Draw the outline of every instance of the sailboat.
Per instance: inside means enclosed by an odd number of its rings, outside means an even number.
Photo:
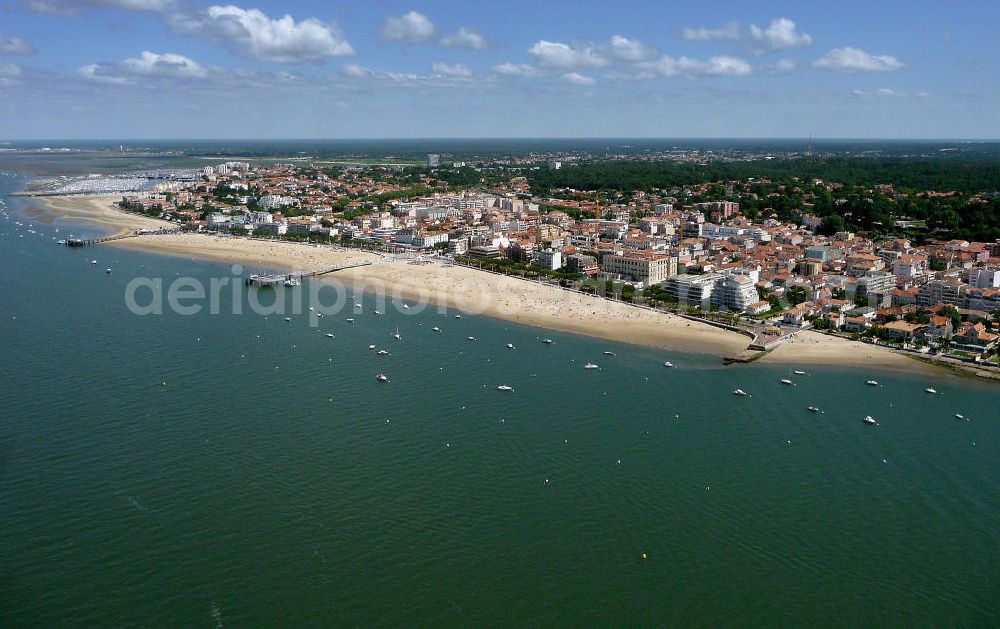
[[[401,337],[398,326],[397,324],[396,331],[392,336],[397,340],[401,340]]]

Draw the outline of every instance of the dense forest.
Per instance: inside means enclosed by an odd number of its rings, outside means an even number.
[[[714,163],[706,165],[666,162],[612,162],[589,164],[555,170],[532,170],[528,175],[534,193],[547,196],[562,187],[601,191],[604,198],[624,200],[632,190],[673,190],[680,203],[716,200],[738,200],[744,213],[752,218],[771,217],[786,221],[798,221],[805,212],[824,218],[820,231],[829,234],[843,230],[867,232],[873,236],[906,235],[919,241],[927,237],[953,237],[971,240],[992,241],[1000,238],[1000,191],[1000,160],[959,161],[955,160],[853,159],[802,160]],[[704,194],[676,192],[686,186],[713,183]],[[845,184],[831,193],[824,185],[813,185],[814,179]],[[871,190],[875,184],[892,184],[895,190],[882,193]],[[922,193],[928,190],[955,192],[949,196],[930,196]],[[729,188],[723,182],[752,180]],[[984,200],[974,195],[985,191],[990,198]],[[906,227],[897,227],[899,220],[911,223]]]
[[[944,159],[909,160],[905,159],[835,158],[828,159],[765,160],[700,163],[688,162],[654,162],[620,161],[585,164],[553,170],[538,170],[528,173],[533,192],[543,194],[552,189],[566,187],[591,190],[617,190],[626,191],[660,189],[719,181],[745,180],[750,178],[789,181],[797,178],[805,180],[817,179],[854,185],[892,184],[901,189],[976,192],[1000,190],[1000,160],[961,161]]]

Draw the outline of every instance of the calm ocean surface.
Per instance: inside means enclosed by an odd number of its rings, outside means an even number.
[[[0,196],[12,217],[0,220],[0,626],[29,626],[666,625],[855,625],[996,626],[1000,619],[1000,387],[957,379],[802,366],[810,375],[792,376],[791,368],[756,365],[723,368],[715,358],[620,345],[453,312],[373,315],[370,297],[363,312],[326,317],[313,329],[305,315],[136,316],[125,307],[124,288],[133,277],[228,277],[229,266],[102,247],[70,250],[53,239],[99,230],[23,219],[24,202],[5,197],[21,180],[0,174]],[[382,358],[367,348],[372,342],[393,352]],[[860,422],[869,413],[881,422],[873,427]],[[392,384],[374,381],[383,370]],[[731,395],[738,386],[752,397]]]

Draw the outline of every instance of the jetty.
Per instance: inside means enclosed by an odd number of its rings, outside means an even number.
[[[72,238],[67,239],[65,244],[70,247],[80,247],[91,246],[119,240],[147,235],[170,234],[178,233],[182,230],[174,228],[175,229],[168,229],[152,230],[144,229],[129,233],[124,233],[88,239]]]
[[[286,274],[254,274],[245,279],[245,284],[249,286],[265,287],[283,285],[293,286],[301,284],[301,281],[306,278],[325,275],[339,271],[372,265],[374,263],[369,261],[352,264],[330,267],[307,272],[302,272]]]

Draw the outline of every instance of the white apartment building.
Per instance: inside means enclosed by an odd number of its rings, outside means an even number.
[[[557,270],[563,267],[562,252],[557,249],[545,249],[537,252],[536,265],[544,269],[551,270]]]
[[[969,268],[968,284],[973,287],[980,288],[1000,288],[1000,270],[996,269],[975,267],[970,269]]]

